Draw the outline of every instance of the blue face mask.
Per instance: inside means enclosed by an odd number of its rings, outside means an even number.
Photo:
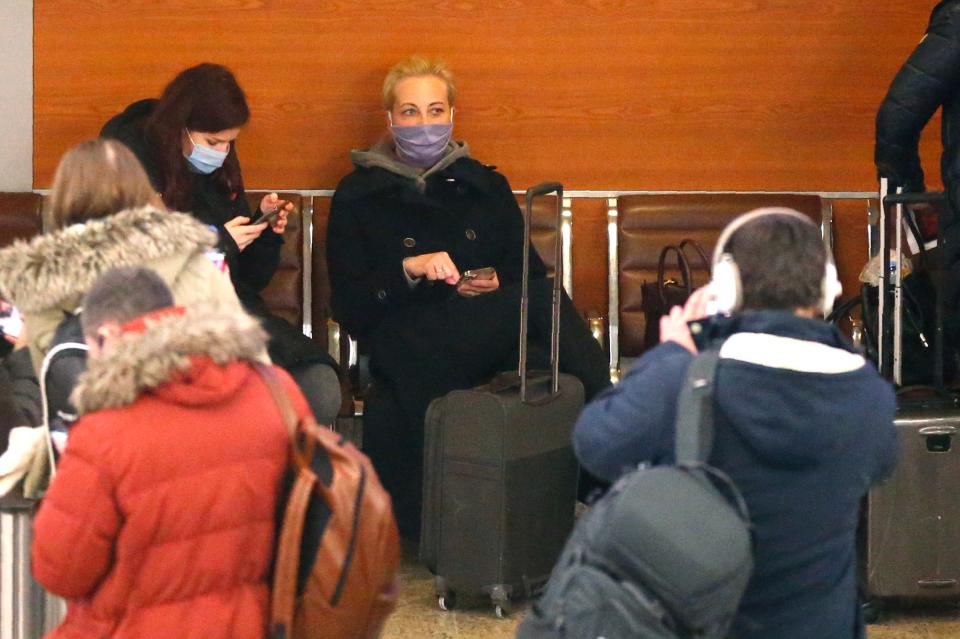
[[[221,168],[228,154],[197,143],[194,140],[187,129],[187,134],[193,146],[191,153],[186,158],[190,165],[198,172],[204,174],[209,174]]]
[[[391,128],[397,153],[401,160],[413,166],[420,168],[428,168],[434,165],[443,157],[452,137],[453,126],[451,109],[451,122],[444,124],[435,124],[404,126],[393,126],[390,113]]]

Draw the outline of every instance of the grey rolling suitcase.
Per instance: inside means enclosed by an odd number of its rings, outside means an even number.
[[[32,578],[30,568],[30,549],[32,538],[32,514],[35,502],[13,494],[0,498],[0,639],[39,639],[59,623],[66,608],[61,599],[48,595]]]
[[[885,598],[960,599],[960,504],[953,489],[960,472],[960,410],[947,408],[914,408],[900,410],[895,423],[900,441],[900,455],[897,469],[889,480],[872,491],[868,498],[867,520],[866,585],[873,607]]]
[[[864,616],[868,622],[876,620],[886,599],[960,600],[960,506],[953,489],[960,472],[960,402],[956,393],[943,388],[943,343],[942,312],[938,308],[937,327],[930,344],[936,349],[933,375],[935,386],[919,389],[919,394],[901,388],[895,424],[899,441],[899,455],[896,469],[888,480],[871,491],[867,499],[863,539],[861,581]],[[902,342],[903,326],[900,257],[902,253],[904,205],[937,199],[941,194],[885,194],[886,188],[882,183],[880,213],[875,235],[879,235],[878,249],[888,255],[892,251],[898,258],[888,272],[882,268],[879,316],[881,324],[880,371],[899,387],[903,374]],[[893,213],[893,233],[888,233],[887,214]],[[887,290],[893,291],[893,304],[885,304]]]
[[[523,284],[519,370],[499,376],[491,384],[447,394],[431,403],[425,419],[424,475],[420,559],[434,574],[439,607],[452,609],[457,595],[489,595],[499,618],[509,613],[512,597],[529,596],[545,582],[573,527],[579,470],[571,446],[571,431],[584,402],[584,389],[578,378],[558,372],[559,314],[561,272],[554,275],[550,374],[527,373],[527,316],[531,205],[536,196],[557,192],[559,225],[563,186],[552,182],[531,188],[526,195]],[[556,245],[559,270],[560,233]]]

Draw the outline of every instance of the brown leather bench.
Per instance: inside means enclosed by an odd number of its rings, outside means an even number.
[[[326,258],[326,239],[331,197],[313,196],[311,199],[312,215],[311,286],[311,312],[314,329],[313,338],[326,346],[335,358],[346,363],[347,358],[340,359],[340,344],[336,326],[328,326],[331,322],[331,290]],[[343,343],[346,345],[346,335]]]
[[[643,344],[646,321],[641,308],[641,285],[645,282],[656,282],[659,254],[665,245],[677,243],[686,238],[692,238],[702,246],[709,258],[722,228],[739,214],[759,207],[782,206],[795,209],[807,215],[822,227],[825,240],[832,246],[832,209],[830,203],[815,195],[710,193],[706,194],[648,194],[619,196],[616,203],[617,242],[615,247],[611,247],[610,260],[616,262],[616,287],[611,287],[610,296],[611,371],[614,375],[622,358],[635,358],[652,345]],[[694,284],[698,286],[708,282],[709,273],[699,268],[694,274]]]
[[[304,264],[304,245],[303,222],[304,218],[309,219],[311,203],[311,198],[295,193],[277,193],[280,197],[293,203],[296,213],[289,216],[278,268],[268,286],[261,293],[268,307],[272,312],[298,326],[303,326],[305,321],[304,304],[305,279],[309,284],[309,273]],[[253,211],[257,211],[261,200],[269,192],[263,191],[249,191],[246,195]]]
[[[556,226],[556,196],[544,196],[536,199],[533,203],[531,225],[531,241],[547,268],[548,276],[552,277],[555,271],[554,251],[557,231]],[[522,212],[525,206],[525,199],[524,195],[518,195],[517,200]]]
[[[40,195],[30,192],[1,192],[0,197],[0,246],[6,246],[18,239],[27,239],[42,232],[42,215],[43,199]]]

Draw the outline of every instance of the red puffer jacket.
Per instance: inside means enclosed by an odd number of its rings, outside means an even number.
[[[265,635],[269,608],[268,575],[272,558],[278,490],[287,459],[288,437],[268,389],[248,362],[263,353],[264,334],[249,317],[204,317],[189,313],[168,315],[141,322],[138,333],[121,336],[115,352],[91,359],[74,397],[83,416],[73,429],[55,478],[37,516],[32,554],[34,575],[45,588],[68,599],[68,618],[49,636],[57,639],[121,637],[143,639],[259,639]],[[306,414],[308,406],[290,376],[277,370],[299,413]]]

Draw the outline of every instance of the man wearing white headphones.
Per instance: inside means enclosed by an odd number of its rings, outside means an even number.
[[[895,401],[892,389],[835,328],[821,319],[840,291],[836,271],[816,225],[804,215],[790,209],[763,209],[740,216],[723,231],[714,254],[713,281],[661,320],[661,344],[646,353],[618,386],[603,393],[584,409],[574,432],[575,451],[583,467],[609,482],[642,463],[673,464],[676,406],[687,368],[697,352],[718,348],[720,356],[714,389],[715,442],[709,463],[731,476],[747,502],[754,531],[754,572],[730,635],[742,639],[853,639],[864,635],[856,598],[856,532],[860,501],[871,485],[891,472],[896,459]]]

